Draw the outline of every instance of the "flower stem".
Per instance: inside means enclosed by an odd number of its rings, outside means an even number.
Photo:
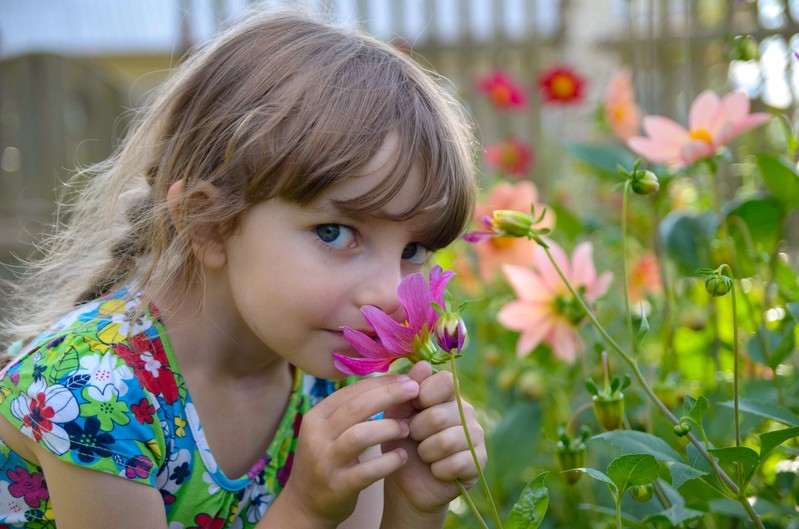
[[[472,513],[476,518],[478,523],[482,529],[488,529],[488,527],[479,512],[479,511],[469,495],[467,490],[460,479],[457,479],[456,482],[459,488],[462,497]]]
[[[729,273],[732,284],[730,291],[732,313],[733,325],[733,341],[734,365],[733,393],[734,401],[734,419],[736,447],[741,446],[739,412],[739,373],[740,369],[738,335],[738,326],[736,296],[735,283],[732,269],[726,264],[722,264],[719,271],[726,268]]]
[[[647,395],[663,414],[675,425],[679,424],[679,420],[674,415],[657,396],[643,375],[634,358],[627,354],[608,333],[570,282],[552,255],[548,247],[543,246],[547,257],[566,286],[581,305],[590,321],[607,342],[622,358],[630,367]],[[718,476],[730,489],[737,496],[740,490],[738,486],[716,463],[705,447],[690,432],[687,437],[705,459],[712,465]],[[758,515],[750,506],[746,510],[756,527],[760,528],[764,527]],[[746,498],[739,498],[739,501],[746,502]]]
[[[456,353],[453,349],[450,353],[451,367],[453,378],[454,391],[457,405],[466,440],[476,468],[483,490],[491,508],[491,513],[498,529],[503,529],[502,523],[480,463],[475,450],[467,424],[461,395],[456,363]]]
[[[628,334],[630,342],[630,348],[635,354],[635,338],[633,329],[631,309],[630,310],[629,287],[628,283],[629,279],[627,243],[627,229],[628,203],[629,191],[631,180],[625,180],[622,197],[621,233],[622,256],[623,268],[623,294],[625,305],[626,321]]]

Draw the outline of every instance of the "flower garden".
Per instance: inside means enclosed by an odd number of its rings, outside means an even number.
[[[473,230],[437,259],[454,277],[436,267],[427,284],[420,276],[402,284],[400,299],[426,299],[432,308],[409,308],[409,325],[384,334],[403,337],[386,347],[360,342],[365,359],[350,366],[352,374],[403,368],[397,358],[452,361],[463,396],[475,405],[488,435],[489,459],[483,482],[453,504],[447,527],[565,528],[600,527],[799,528],[799,383],[797,379],[796,331],[799,309],[796,250],[787,243],[799,206],[796,126],[780,112],[752,112],[747,95],[734,89],[696,93],[684,124],[670,116],[645,115],[637,103],[633,70],[623,67],[612,76],[600,101],[587,102],[584,90],[588,80],[569,67],[555,66],[530,85],[501,70],[485,72],[472,86],[498,113],[523,112],[536,89],[542,105],[597,104],[596,125],[602,141],[565,146],[592,195],[580,199],[601,201],[600,214],[586,213],[567,195],[544,196],[530,176],[535,147],[520,137],[499,138],[483,147],[484,181]],[[364,313],[381,336],[381,316]]]

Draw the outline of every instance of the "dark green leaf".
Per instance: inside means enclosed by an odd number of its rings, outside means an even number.
[[[646,311],[644,310],[642,305],[640,313],[641,313],[641,322],[637,333],[635,339],[634,348],[635,352],[638,352],[646,337],[650,328],[646,315]]]
[[[549,473],[545,472],[540,474],[529,483],[523,490],[508,516],[507,520],[504,526],[507,529],[537,529],[543,520],[547,510],[549,497],[549,491],[544,485],[545,476]]]
[[[675,527],[685,523],[697,520],[703,516],[703,512],[692,509],[679,505],[672,505],[670,508],[659,513],[648,516],[644,519],[645,522],[654,523],[669,523],[671,527]]]
[[[617,166],[628,167],[632,167],[635,160],[628,150],[617,146],[574,143],[566,145],[566,150],[570,155],[584,163],[596,171],[602,176],[615,181],[619,179],[617,170]]]
[[[774,369],[788,357],[794,350],[796,343],[794,330],[795,324],[794,320],[789,320],[781,331],[767,329],[761,325],[747,343],[747,351],[751,358]]]
[[[760,459],[761,461],[775,448],[787,440],[799,436],[799,427],[792,427],[779,430],[768,432],[760,435],[761,446],[760,453]]]
[[[794,208],[799,207],[799,176],[796,171],[793,164],[783,157],[768,153],[759,153],[756,157],[756,162],[764,181],[774,196],[785,206],[789,208]]]
[[[622,454],[630,454],[634,453],[643,454],[650,454],[655,457],[658,461],[665,462],[674,462],[685,463],[680,456],[669,444],[659,437],[647,433],[634,430],[615,430],[601,433],[595,436],[591,439],[603,440],[611,443],[611,446]]]
[[[682,463],[672,463],[668,465],[671,473],[672,485],[676,490],[686,482],[707,475],[708,472],[693,467]]]
[[[709,408],[709,401],[702,394],[695,400],[688,396],[685,400],[685,405],[688,414],[697,424],[701,425],[704,416],[707,412]]]
[[[794,322],[799,322],[799,302],[786,303],[786,308],[788,313],[792,318]]]
[[[773,402],[764,402],[748,399],[740,399],[739,404],[739,411],[774,420],[789,426],[799,426],[799,417],[791,411],[781,407]],[[730,408],[734,407],[733,401],[725,401],[717,404]]]
[[[708,451],[721,462],[733,463],[742,465],[745,476],[748,476],[758,465],[760,461],[760,457],[756,451],[750,448],[741,446],[728,447],[712,449]]]
[[[659,475],[660,468],[655,458],[650,454],[627,454],[616,459],[610,463],[607,474],[613,481],[616,485],[620,495],[630,487],[634,486],[648,484],[652,483]]]
[[[680,273],[687,276],[692,275],[697,268],[710,262],[709,250],[710,246],[710,231],[715,229],[716,222],[711,214],[698,215],[679,211],[673,211],[664,217],[659,226],[660,237],[663,242],[667,255],[678,265]]]
[[[751,276],[757,271],[755,257],[759,254],[773,255],[777,247],[785,213],[780,204],[771,197],[752,196],[734,201],[724,206],[724,213],[727,222],[729,235],[733,239],[736,250],[736,265],[744,276]]]
[[[591,468],[578,468],[569,470],[569,472],[582,472],[587,474],[593,478],[597,480],[605,483],[609,485],[612,489],[615,495],[618,491],[617,487],[612,479],[602,472],[598,470]]]

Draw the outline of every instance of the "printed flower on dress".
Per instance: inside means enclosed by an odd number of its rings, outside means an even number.
[[[213,517],[207,513],[203,513],[196,516],[194,522],[196,525],[186,529],[221,529],[225,526],[226,522],[226,518],[221,518]]]
[[[486,282],[492,281],[502,264],[533,265],[534,250],[537,244],[529,239],[497,235],[492,232],[490,237],[483,238],[479,240],[465,237],[469,242],[481,242],[473,246],[477,256],[480,276]],[[501,183],[493,188],[488,195],[485,201],[476,207],[475,218],[485,226],[485,219],[490,217],[493,211],[501,210],[529,212],[532,205],[536,211],[546,211],[539,227],[551,229],[555,226],[555,214],[550,210],[545,208],[539,201],[538,190],[534,184],[527,181],[516,183]]]
[[[70,438],[70,449],[78,454],[78,459],[84,463],[90,463],[94,462],[96,458],[105,458],[110,457],[112,453],[110,447],[115,441],[114,437],[109,433],[102,431],[100,427],[100,420],[92,416],[85,418],[82,428],[77,421],[67,423],[64,427]]]
[[[70,447],[69,437],[65,429],[59,424],[68,423],[79,417],[79,405],[72,392],[63,385],[55,384],[47,386],[42,378],[38,378],[28,388],[25,394],[19,396],[12,401],[10,407],[13,416],[22,421],[21,431],[26,435],[45,445],[52,452],[57,455],[65,454]]]
[[[498,314],[499,323],[509,329],[522,332],[515,350],[520,357],[528,355],[542,342],[550,345],[556,357],[569,362],[574,361],[578,351],[584,347],[576,330],[584,320],[586,315],[578,301],[574,299],[547,256],[543,247],[535,248],[534,267],[503,265],[503,271],[518,298],[503,307]],[[587,303],[591,303],[606,293],[613,275],[608,271],[597,276],[592,257],[592,246],[590,242],[580,243],[575,249],[570,260],[564,251],[552,241],[547,241],[551,254],[566,277],[582,296]]]
[[[721,99],[712,91],[706,90],[695,99],[690,108],[687,129],[673,120],[657,115],[644,117],[643,128],[646,135],[633,137],[628,140],[628,146],[637,154],[651,162],[683,167],[713,156],[739,134],[766,123],[772,116],[767,113],[750,113],[750,101],[743,92],[731,92]]]
[[[533,152],[532,148],[522,141],[511,138],[488,146],[484,154],[485,159],[488,165],[505,175],[514,176],[523,176],[528,172],[533,162]]]
[[[552,104],[561,104],[566,105],[579,103],[583,100],[584,96],[583,90],[586,83],[585,79],[581,76],[573,69],[569,67],[561,65],[557,65],[541,73],[538,81],[538,85],[542,92],[545,101]]]
[[[604,101],[604,115],[607,122],[616,137],[623,141],[625,141],[639,132],[641,119],[641,111],[635,100],[635,92],[632,82],[632,71],[625,67],[614,73],[607,86]]]
[[[42,502],[49,499],[49,493],[44,483],[44,475],[38,471],[31,474],[22,466],[18,466],[14,470],[10,470],[6,473],[10,483],[9,488],[10,494],[15,497],[22,497],[27,505],[33,508],[39,508]]]
[[[139,334],[127,340],[130,345],[122,344],[114,344],[113,349],[133,370],[146,389],[157,395],[162,395],[168,405],[178,400],[178,389],[173,375],[169,367],[169,362],[160,338],[151,339],[144,334]]]
[[[520,85],[516,83],[508,73],[500,70],[496,70],[478,79],[477,85],[479,90],[486,95],[495,106],[502,109],[521,108],[526,105],[526,96]]]
[[[361,311],[367,322],[375,330],[376,338],[346,326],[342,327],[343,335],[361,357],[350,357],[334,352],[334,366],[344,374],[361,376],[377,372],[385,372],[393,362],[401,358],[407,358],[414,362],[422,360],[433,360],[438,348],[434,332],[439,315],[432,303],[445,308],[444,294],[446,286],[454,273],[437,266],[430,271],[429,285],[421,273],[410,274],[403,279],[398,288],[398,298],[406,314],[406,321],[400,324],[381,310],[372,306],[364,306]]]
[[[99,316],[106,316],[105,321],[98,324],[98,339],[107,344],[112,344],[143,332],[151,328],[153,324],[151,319],[143,315],[135,317],[137,306],[137,301],[120,298],[114,298],[102,303],[98,310]]]

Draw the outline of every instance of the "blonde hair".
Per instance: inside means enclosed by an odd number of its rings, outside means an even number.
[[[201,268],[192,252],[191,229],[177,229],[167,207],[167,192],[174,182],[184,181],[184,201],[198,181],[211,184],[223,199],[187,218],[185,222],[213,224],[228,236],[241,213],[254,203],[277,197],[301,205],[309,203],[327,188],[358,173],[377,152],[389,133],[397,133],[399,157],[383,185],[340,206],[355,214],[376,212],[399,191],[412,165],[422,169],[423,187],[416,205],[396,218],[409,218],[423,211],[433,211],[435,220],[418,241],[434,249],[446,246],[464,230],[472,213],[476,185],[468,120],[437,79],[404,54],[368,36],[321,22],[296,12],[253,13],[190,56],[161,88],[149,108],[135,121],[120,149],[106,162],[77,174],[68,206],[68,221],[48,239],[46,255],[16,287],[11,318],[5,330],[11,340],[30,337],[44,330],[73,306],[105,295],[132,281],[145,292],[177,287],[182,295],[201,277]]]

